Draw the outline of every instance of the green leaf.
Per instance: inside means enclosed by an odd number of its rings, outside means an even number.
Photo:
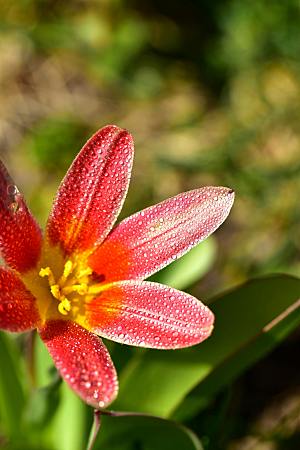
[[[192,417],[197,412],[207,406],[213,395],[235,379],[241,372],[249,367],[269,352],[295,329],[300,325],[300,314],[299,310],[300,304],[300,299],[298,299],[280,315],[263,328],[253,339],[226,360],[219,366],[218,366],[195,388],[179,407],[178,411],[174,412],[177,420],[185,420],[189,417]]]
[[[48,426],[51,420],[54,416],[57,410],[60,400],[60,396],[59,387],[61,383],[61,378],[55,373],[55,379],[47,386],[37,389],[33,391],[30,397],[29,402],[26,408],[25,417],[25,423],[29,426],[40,430]]]
[[[54,448],[57,450],[81,450],[85,448],[86,428],[86,406],[80,398],[63,382],[61,386],[61,397],[60,406],[54,419],[51,429],[51,433],[54,444]]]
[[[130,450],[134,449],[153,450],[164,450],[168,449],[177,450],[202,450],[201,443],[193,432],[187,428],[175,422],[162,419],[156,417],[142,416],[129,416],[127,417],[101,417],[102,423],[95,446],[95,450],[99,449],[112,450]]]
[[[204,343],[189,349],[173,351],[148,351],[137,355],[120,374],[120,393],[115,405],[119,409],[145,412],[166,417],[170,416],[190,391],[226,366],[228,371],[232,365],[225,382],[231,380],[236,376],[257,357],[261,357],[275,346],[300,323],[300,315],[298,310],[293,311],[294,304],[300,298],[300,280],[289,276],[280,275],[250,281],[218,297],[210,306],[216,317],[215,329],[213,335]],[[265,336],[262,341],[258,341],[261,335]]]
[[[43,433],[39,433],[39,441],[42,437],[45,446],[59,450],[81,450],[84,446],[84,441],[86,434],[86,405],[71,390],[66,383],[61,380],[50,356],[42,340],[38,337],[35,342],[35,366],[36,378],[38,389],[33,392],[25,416],[26,422],[35,432],[38,428],[42,429]]]
[[[53,361],[46,347],[40,337],[36,335],[35,346],[35,371],[36,381],[37,387],[46,387],[50,385],[55,381],[57,372],[54,366]]]
[[[159,273],[152,277],[152,280],[171,286],[177,289],[183,289],[191,285],[201,278],[211,267],[214,261],[216,254],[216,244],[214,238],[210,237],[195,247],[186,254],[163,269]]]
[[[9,336],[0,331],[0,408],[1,426],[5,432],[10,437],[20,437],[22,430],[22,414],[25,403],[25,394],[22,382],[24,375],[24,368],[22,364],[21,356],[18,348],[13,339]]]

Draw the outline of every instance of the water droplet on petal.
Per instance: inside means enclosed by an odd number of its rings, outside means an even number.
[[[21,210],[22,204],[22,196],[19,191],[16,185],[8,185],[6,191],[7,189],[8,203],[8,209],[14,214]]]

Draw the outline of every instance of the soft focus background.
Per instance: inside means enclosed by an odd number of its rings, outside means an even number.
[[[226,185],[236,190],[236,202],[229,219],[194,259],[180,270],[165,274],[166,278],[176,278],[173,284],[186,289],[201,299],[207,299],[250,278],[272,273],[299,275],[300,177],[300,0],[184,0],[110,0],[79,1],[21,0],[14,2],[2,0],[0,6],[0,145],[1,155],[40,222],[44,224],[58,184],[76,153],[91,134],[105,124],[114,123],[129,130],[135,138],[136,156],[131,186],[122,217],[180,192],[204,185]],[[180,419],[198,434],[205,448],[236,450],[283,450],[300,448],[299,334],[294,333],[270,354],[217,394],[203,409]],[[41,433],[50,433],[46,426],[27,448],[57,448],[46,440],[38,444]],[[25,448],[8,442],[0,423],[0,448]],[[71,423],[62,428],[60,439],[76,427],[76,410]],[[134,443],[125,447],[108,447],[116,449],[141,450],[147,447]],[[66,445],[63,450],[77,450],[75,443]],[[117,366],[125,365],[116,350]],[[131,351],[124,348],[125,360]]]

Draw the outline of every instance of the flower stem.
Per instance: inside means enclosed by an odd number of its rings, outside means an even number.
[[[100,429],[101,423],[101,417],[102,411],[98,410],[94,410],[94,419],[93,424],[91,429],[89,438],[87,448],[86,450],[92,450],[94,446],[98,433]]]

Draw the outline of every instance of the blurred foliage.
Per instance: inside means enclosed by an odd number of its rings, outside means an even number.
[[[229,219],[209,242],[158,275],[156,279],[190,290],[194,295],[205,299],[254,276],[277,272],[299,275],[300,171],[300,0],[279,1],[275,0],[172,0],[102,0],[62,2],[55,0],[19,0],[15,2],[0,1],[0,132],[1,154],[41,223],[45,222],[55,191],[68,165],[89,135],[107,123],[115,123],[130,130],[135,137],[136,157],[132,182],[122,217],[181,191],[211,184],[231,186],[237,193],[236,203]],[[249,385],[246,374],[232,385],[232,380],[271,348],[258,341],[256,350],[238,353],[232,370],[218,376],[216,381],[208,384],[211,399],[200,408],[205,384],[186,389],[176,414],[201,436],[204,448],[212,450],[286,450],[299,448],[299,376],[289,374],[289,381],[276,387],[285,366],[299,371],[293,351],[300,338],[297,334],[283,345],[287,359],[275,351],[259,370],[258,365],[249,372],[256,382]],[[0,449],[80,449],[86,442],[91,419],[89,410],[63,386],[58,388],[47,354],[38,345],[37,360],[38,390],[30,395],[23,360],[24,342],[19,335],[16,340],[0,335]],[[250,312],[259,317],[266,302],[275,308],[276,298],[288,301],[288,290],[283,282],[274,294],[267,294],[270,285],[247,300],[248,313],[232,304],[232,311],[241,311],[234,321],[251,328]],[[113,357],[119,372],[151,358],[146,351],[111,345]],[[254,395],[263,373],[269,374],[268,383],[274,390],[263,389],[258,398]],[[221,319],[225,322],[224,337],[231,332],[229,310]],[[201,364],[201,345],[192,359],[192,367]],[[292,329],[285,323],[277,343]],[[215,393],[223,375],[222,393]],[[161,405],[150,404],[149,411],[157,411]],[[114,420],[110,417],[107,421],[108,435]],[[273,361],[274,371],[268,372],[268,361]],[[20,441],[25,428],[29,439]],[[254,396],[260,408],[249,401]],[[139,443],[127,448],[145,448]],[[170,383],[178,378],[169,374]],[[166,358],[176,359],[177,352]],[[154,424],[144,425],[152,431]],[[238,348],[241,336],[236,336]]]

